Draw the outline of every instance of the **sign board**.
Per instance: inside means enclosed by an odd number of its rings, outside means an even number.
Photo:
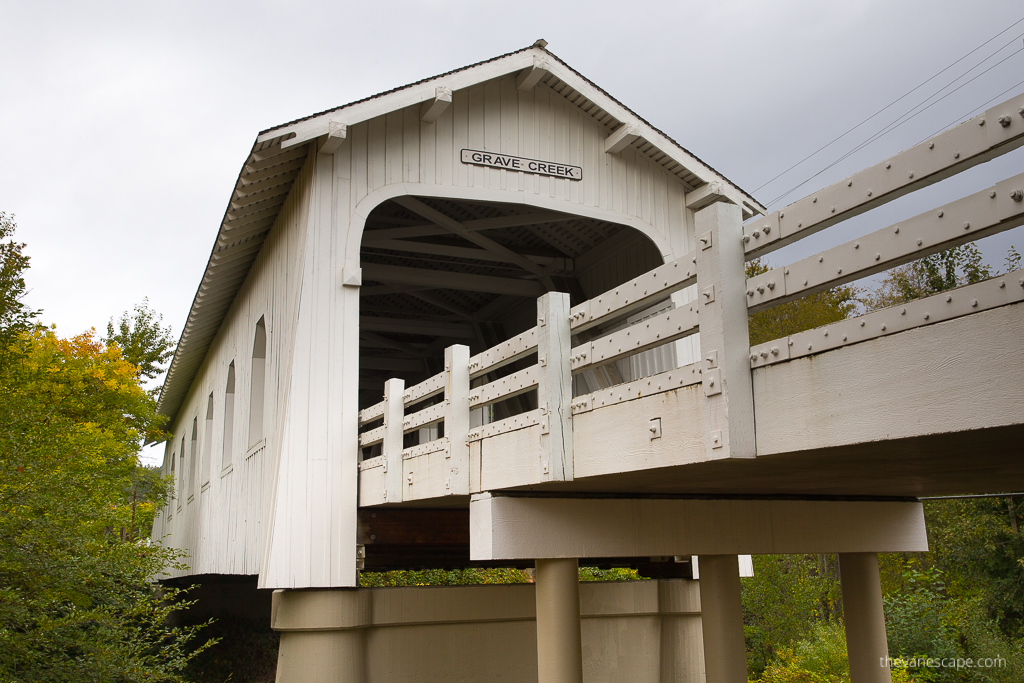
[[[577,181],[582,180],[582,167],[574,166],[489,152],[466,149],[461,149],[461,159],[463,163],[559,177]]]

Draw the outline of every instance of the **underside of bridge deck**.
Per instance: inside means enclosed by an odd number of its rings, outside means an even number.
[[[847,497],[929,496],[992,493],[995,481],[1000,491],[1020,491],[1024,485],[1024,425],[1009,426],[760,456],[752,460],[725,460],[579,479],[572,482],[556,482],[521,489],[551,492],[610,492],[661,495],[743,495]]]

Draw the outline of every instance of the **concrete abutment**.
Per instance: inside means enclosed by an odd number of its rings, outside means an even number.
[[[281,633],[277,683],[381,683],[398,680],[415,680],[423,683],[498,680],[539,681],[564,679],[545,676],[545,667],[538,667],[538,658],[582,664],[581,678],[594,683],[628,680],[640,683],[696,683],[703,680],[699,582],[683,579],[580,583],[575,604],[577,619],[567,619],[574,607],[567,569],[575,560],[549,560],[538,563],[538,584],[450,586],[317,590],[279,590],[274,592],[272,626]],[[550,638],[547,652],[538,639],[538,599],[563,618],[547,619],[541,606],[541,634],[547,620],[559,631]],[[576,669],[553,666],[550,675],[576,675]],[[577,638],[576,652],[569,656],[562,640]],[[544,584],[557,594],[552,600]]]

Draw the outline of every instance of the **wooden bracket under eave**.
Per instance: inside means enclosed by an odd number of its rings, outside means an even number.
[[[421,121],[428,123],[432,123],[436,121],[450,105],[452,101],[452,91],[449,87],[440,86],[436,88],[434,98],[425,102],[421,108]]]
[[[607,138],[605,144],[605,149],[606,153],[614,154],[621,151],[634,142],[641,136],[640,130],[633,124],[624,123]]]
[[[518,91],[526,91],[531,89],[537,85],[544,76],[548,74],[547,61],[546,56],[536,55],[532,66],[527,68],[520,72],[516,81]]]
[[[340,148],[347,135],[347,124],[332,120],[328,122],[328,129],[326,135],[319,137],[319,153],[324,154],[331,155]]]

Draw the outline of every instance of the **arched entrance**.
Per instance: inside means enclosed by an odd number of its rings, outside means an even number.
[[[402,195],[379,204],[367,218],[360,251],[363,284],[360,291],[360,409],[380,402],[387,378],[399,377],[410,387],[443,369],[445,346],[464,343],[475,354],[535,326],[537,298],[550,290],[569,293],[573,306],[663,264],[659,248],[639,230],[618,223],[518,204]],[[664,370],[676,360],[673,346],[649,352],[644,356],[579,374],[573,382],[583,393]],[[536,409],[534,392],[528,392],[478,412],[471,418],[478,424]],[[437,433],[407,434],[407,446],[438,437]],[[651,310],[639,312],[630,320],[638,320],[670,304],[667,298]],[[499,369],[502,376],[518,370],[525,360]],[[362,453],[365,459],[379,454],[379,445]]]

